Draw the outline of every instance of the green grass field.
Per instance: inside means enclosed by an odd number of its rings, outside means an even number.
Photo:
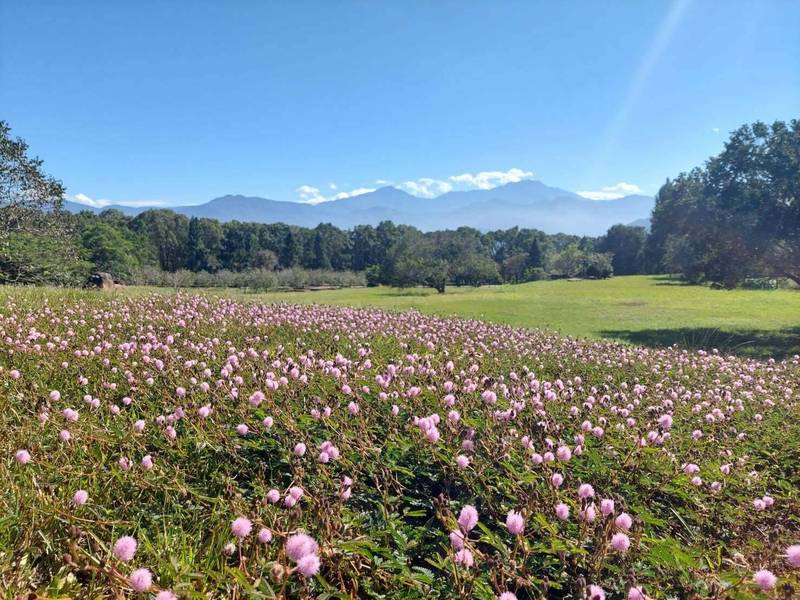
[[[310,303],[403,310],[413,309],[428,314],[464,317],[555,331],[572,336],[625,341],[633,344],[660,347],[674,344],[693,349],[717,349],[742,356],[782,358],[800,353],[800,290],[714,290],[707,287],[686,285],[663,276],[626,276],[606,280],[544,281],[524,284],[469,288],[449,287],[444,295],[427,288],[357,288],[317,291],[253,293],[239,290],[199,290],[203,293],[231,296],[249,301]],[[121,294],[172,293],[168,290],[151,288],[128,288]],[[78,291],[60,292],[71,297],[97,293]],[[40,289],[31,289],[24,293],[35,295],[41,293]]]
[[[685,285],[665,277],[651,276],[626,276],[606,280],[548,281],[480,288],[449,288],[443,296],[430,289],[375,288],[257,294],[263,300],[358,306],[372,306],[394,310],[415,309],[425,313],[440,315],[455,315],[529,327],[549,329],[573,336],[616,339],[642,345],[660,346],[677,344],[692,348],[715,348],[737,354],[762,357],[780,357],[800,353],[800,292],[793,290],[756,291],[752,290],[713,290],[706,287]]]

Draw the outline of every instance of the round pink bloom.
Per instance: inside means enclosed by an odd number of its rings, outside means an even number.
[[[468,568],[472,567],[474,563],[474,559],[472,554],[470,550],[466,548],[462,548],[462,549],[455,553],[455,562],[459,565]]]
[[[615,505],[613,500],[609,499],[603,499],[600,504],[601,514],[606,517],[610,515],[614,512]]]
[[[589,484],[582,484],[579,486],[578,493],[579,497],[583,499],[587,499],[593,497],[595,493],[593,487]]]
[[[246,518],[242,517],[238,517],[232,522],[231,529],[233,535],[239,538],[243,538],[247,537],[250,533],[252,529],[252,524],[250,520]]]
[[[458,520],[459,525],[464,532],[469,532],[478,524],[478,513],[474,506],[470,505],[465,505],[461,511]]]
[[[152,456],[148,454],[143,457],[141,463],[144,469],[149,470],[153,469],[154,463]]]
[[[523,518],[521,514],[517,512],[510,511],[507,516],[506,521],[506,525],[509,532],[513,535],[519,535],[523,532],[525,523]]]
[[[320,560],[316,553],[310,553],[312,554],[307,554],[301,557],[297,561],[297,570],[305,577],[311,577],[318,573],[320,566]]]
[[[285,549],[290,559],[297,562],[304,556],[317,553],[318,546],[317,542],[307,534],[303,533],[298,533],[289,537],[285,544]]]
[[[239,435],[243,436],[247,435],[249,431],[249,428],[246,424],[242,423],[237,425],[236,430]]]
[[[630,539],[626,534],[622,533],[616,533],[612,536],[611,543],[612,548],[618,552],[623,553],[627,552],[630,546]]]
[[[753,581],[763,590],[772,590],[777,582],[777,578],[770,570],[763,569],[756,572],[753,576]]]
[[[129,577],[129,583],[134,590],[138,592],[147,592],[150,588],[152,584],[152,576],[149,570],[145,568],[141,568],[133,571]]]
[[[88,493],[84,490],[79,490],[74,493],[73,500],[74,504],[80,506],[85,504],[88,500]]]
[[[510,592],[504,592],[499,595],[498,600],[517,600],[517,596],[514,594]]]
[[[629,589],[628,596],[628,600],[647,600],[647,597],[641,587],[634,586]]]
[[[15,460],[19,463],[23,465],[28,464],[31,460],[31,456],[29,452],[25,449],[21,449],[16,451],[15,456]]]
[[[113,554],[118,560],[125,561],[131,561],[137,549],[137,540],[131,536],[123,536],[116,541],[113,547]]]
[[[162,590],[155,595],[155,600],[178,600],[178,597],[172,592],[168,590]]]
[[[633,522],[631,516],[623,512],[615,520],[615,524],[617,528],[625,530],[630,530]]]
[[[800,544],[789,546],[786,550],[786,557],[789,564],[794,567],[800,568]]]
[[[459,531],[455,530],[450,532],[449,538],[451,545],[454,549],[459,550],[464,547],[464,534]]]
[[[605,600],[605,593],[603,589],[599,586],[593,584],[589,586],[587,600]]]
[[[262,528],[258,533],[258,541],[264,544],[268,543],[273,539],[273,535],[270,529],[266,528]]]
[[[563,483],[564,479],[563,475],[560,473],[556,472],[551,475],[551,483],[554,487],[559,488],[560,488]]]
[[[436,443],[440,437],[440,433],[436,427],[432,427],[425,432],[425,436],[428,441],[432,443]]]
[[[688,475],[692,475],[698,473],[700,470],[699,466],[693,463],[689,463],[685,465],[684,465],[683,469],[684,473]]]
[[[565,462],[571,460],[572,453],[569,447],[565,446],[560,446],[556,452],[556,456],[560,461]]]
[[[293,451],[296,457],[301,457],[305,454],[306,450],[306,446],[304,443],[300,442],[300,443],[296,444]]]
[[[276,489],[270,489],[267,494],[266,498],[270,503],[274,504],[278,502],[280,498],[280,492]]]
[[[555,512],[557,516],[561,520],[568,520],[570,512],[569,506],[563,503],[559,503],[555,508]]]
[[[461,469],[465,469],[469,466],[470,462],[470,458],[465,455],[457,455],[456,460],[457,466]]]
[[[51,401],[56,402],[60,400],[61,396],[60,392],[57,390],[53,390],[49,393],[49,397]]]

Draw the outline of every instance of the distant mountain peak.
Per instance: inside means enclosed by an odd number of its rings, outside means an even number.
[[[224,221],[271,223],[279,222],[312,228],[320,223],[329,222],[341,228],[351,228],[360,224],[377,225],[380,221],[391,220],[398,224],[413,225],[423,230],[450,229],[467,226],[482,230],[507,229],[515,226],[540,229],[548,233],[564,233],[580,235],[600,235],[613,224],[634,222],[649,218],[654,201],[653,197],[633,195],[614,200],[595,201],[584,198],[573,192],[550,186],[538,180],[525,179],[484,190],[451,191],[433,198],[420,198],[390,184],[359,195],[316,204],[280,201],[240,194],[228,194],[199,205],[168,207],[172,211],[188,216],[212,218]],[[65,201],[65,209],[72,212],[87,210],[98,213],[107,208],[115,208],[129,215],[136,215],[150,208],[117,206],[100,209]]]

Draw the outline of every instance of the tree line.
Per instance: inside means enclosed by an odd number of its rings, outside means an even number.
[[[800,284],[800,122],[746,125],[734,132],[719,155],[708,160],[704,166],[667,181],[657,194],[650,234],[644,228],[616,224],[600,237],[582,237],[517,228],[486,232],[466,227],[446,231],[424,232],[410,226],[386,222],[343,230],[325,222],[312,229],[289,225],[228,222],[188,217],[169,210],[149,210],[131,218],[116,210],[73,214],[62,211],[63,184],[43,172],[41,160],[28,158],[25,141],[11,137],[8,125],[0,121],[0,282],[76,284],[93,271],[107,271],[123,282],[156,284],[278,286],[383,284],[401,286],[426,285],[443,292],[446,285],[483,285],[571,277],[608,277],[613,274],[672,273],[694,283],[709,282],[728,288],[761,278],[788,278]]]
[[[786,278],[800,285],[800,119],[787,122],[778,121],[770,125],[759,122],[743,126],[732,133],[720,154],[709,159],[704,165],[668,181],[659,191],[652,217],[652,231],[648,245],[648,254],[655,269],[680,274],[688,281],[696,283],[709,281],[724,287],[732,287],[761,278]]]
[[[133,217],[112,209],[96,214],[89,211],[61,215],[79,247],[78,257],[93,270],[106,271],[123,281],[132,280],[146,267],[169,273],[184,271],[209,274],[250,272],[254,270],[272,272],[294,269],[322,272],[362,272],[365,284],[406,286],[423,285],[442,290],[445,285],[482,285],[509,282],[516,283],[552,277],[609,277],[616,268],[622,272],[640,272],[641,266],[634,263],[643,257],[644,229],[617,226],[601,239],[560,234],[550,236],[538,230],[517,228],[484,233],[468,227],[445,231],[423,232],[413,227],[385,221],[376,226],[364,225],[345,231],[325,222],[311,229],[281,223],[265,224],[233,221],[222,223],[213,219],[189,217],[167,210],[150,210]]]

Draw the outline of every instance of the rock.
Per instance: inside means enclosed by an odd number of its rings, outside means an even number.
[[[110,290],[115,288],[115,282],[111,274],[104,272],[98,272],[90,275],[83,288],[93,288],[97,289]]]

